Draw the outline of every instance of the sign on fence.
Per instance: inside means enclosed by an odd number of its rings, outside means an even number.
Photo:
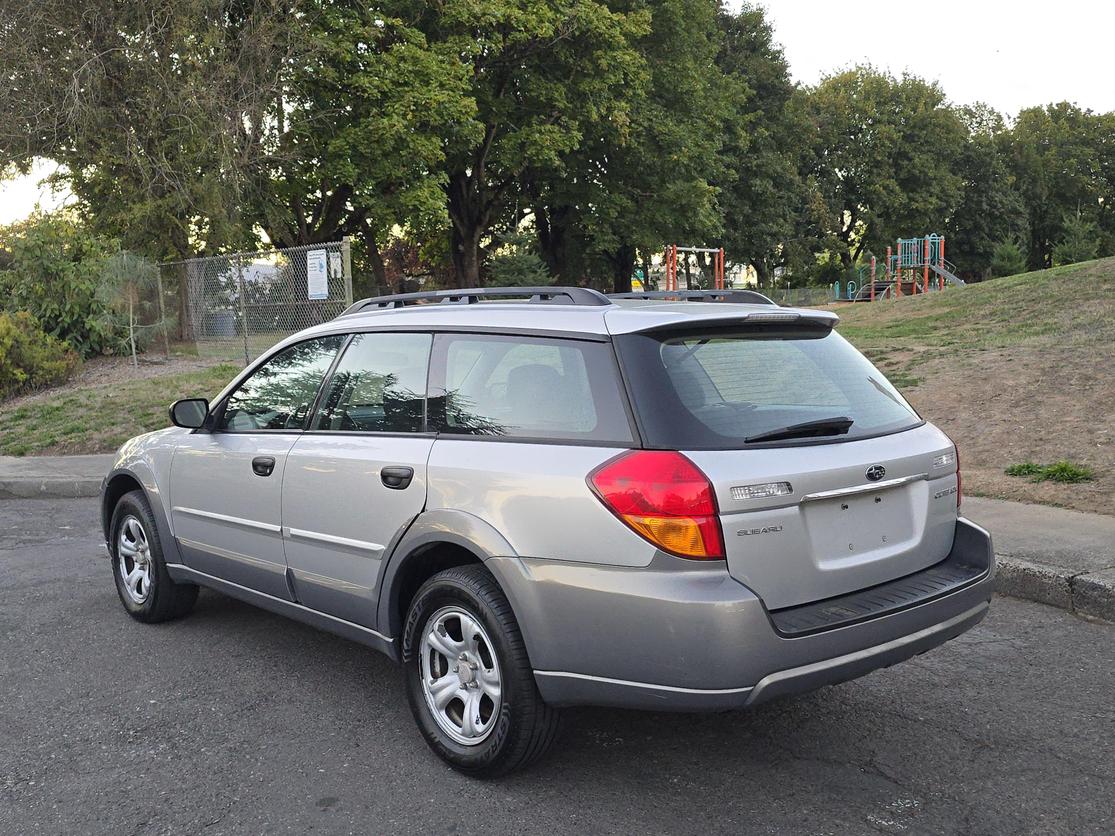
[[[329,294],[328,287],[327,254],[325,249],[308,250],[306,255],[307,261],[307,291],[308,299],[313,300],[327,299]]]

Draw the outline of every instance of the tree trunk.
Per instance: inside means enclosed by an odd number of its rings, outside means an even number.
[[[756,273],[757,281],[759,287],[764,288],[769,285],[770,277],[770,271],[767,265],[766,259],[756,259],[751,262],[751,266],[755,269]]]
[[[636,251],[633,246],[624,244],[608,256],[613,268],[613,293],[628,293],[632,291],[631,279],[635,264]]]
[[[455,226],[451,233],[452,256],[455,284],[459,288],[472,288],[482,286],[480,274],[480,230],[475,228],[469,230],[465,233],[460,233]]]
[[[465,172],[455,172],[450,174],[447,190],[447,208],[451,223],[451,257],[454,270],[454,280],[457,287],[481,287],[480,267],[481,263],[480,241],[485,230],[487,221],[469,174]]]
[[[641,262],[643,273],[643,290],[650,290],[651,260],[649,253],[643,252]]]
[[[370,226],[366,225],[363,235],[376,293],[389,293],[396,289],[391,288],[387,277],[386,268],[376,237]],[[405,279],[401,277],[399,292],[401,292],[401,285]]]
[[[572,209],[564,206],[547,208],[539,206],[534,208],[534,213],[538,235],[540,253],[549,271],[560,284],[570,282],[568,256],[568,235]]]
[[[685,253],[683,259],[685,282],[685,290],[693,290],[691,280],[691,269],[689,253]]]

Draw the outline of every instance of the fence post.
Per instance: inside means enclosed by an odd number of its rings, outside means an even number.
[[[353,305],[353,293],[351,263],[351,250],[352,236],[343,236],[341,244],[342,264],[342,268],[345,284],[345,297],[346,307]]]
[[[248,323],[246,315],[246,298],[245,285],[242,266],[242,260],[238,254],[236,258],[239,294],[239,301],[241,316],[241,323],[243,339],[245,366],[249,365],[250,359],[248,345]]]
[[[162,279],[162,267],[158,266],[156,275],[157,279],[158,309],[166,359],[170,360],[170,353],[168,332],[163,295],[164,291]]]

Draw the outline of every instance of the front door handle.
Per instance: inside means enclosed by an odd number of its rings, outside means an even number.
[[[262,477],[266,477],[271,475],[275,466],[275,458],[268,456],[259,456],[252,459],[252,469],[255,474]]]
[[[381,480],[384,485],[389,488],[399,490],[407,488],[413,479],[414,471],[412,467],[404,466],[390,466],[381,468]]]

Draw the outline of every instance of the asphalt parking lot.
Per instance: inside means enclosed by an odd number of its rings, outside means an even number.
[[[212,593],[204,593],[190,618],[148,627],[128,619],[116,598],[100,539],[94,500],[5,500],[0,512],[0,833],[617,833],[621,832],[736,833],[1100,833],[1115,830],[1115,629],[1039,605],[998,598],[985,624],[943,648],[860,680],[736,714],[683,716],[604,710],[570,710],[561,742],[551,757],[528,772],[497,782],[477,782],[455,774],[428,752],[414,729],[395,666],[370,650]]]

